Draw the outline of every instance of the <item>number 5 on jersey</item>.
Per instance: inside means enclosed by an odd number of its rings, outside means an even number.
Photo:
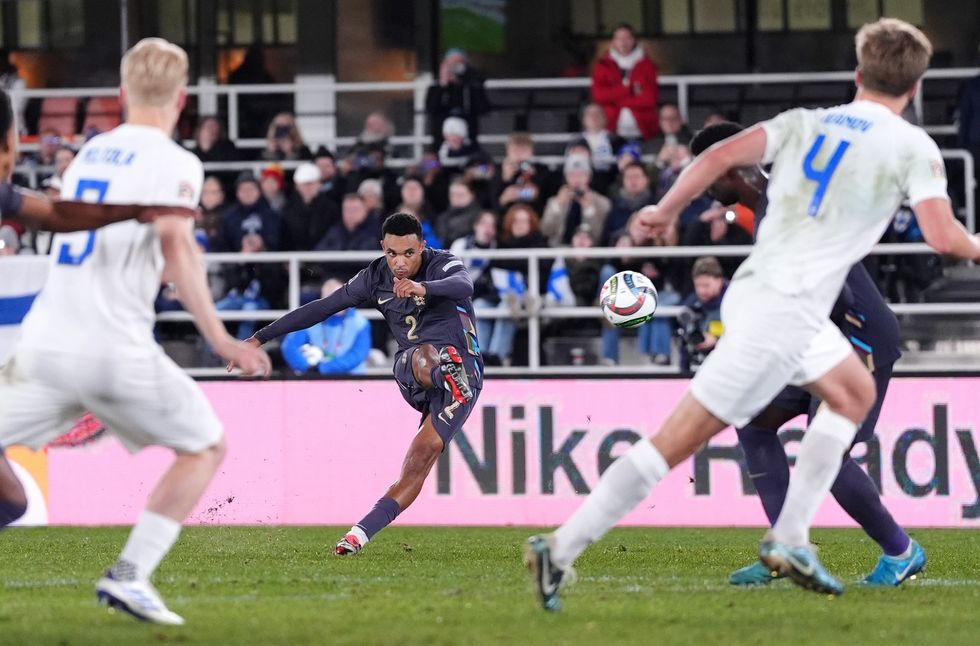
[[[80,179],[75,194],[74,199],[90,202],[102,203],[105,198],[109,185],[108,180]],[[76,256],[72,254],[70,243],[61,244],[58,255],[58,264],[76,266],[81,265],[88,256],[93,252],[95,243],[95,231],[89,231],[82,252]]]
[[[817,185],[807,211],[809,216],[816,217],[826,192],[827,187],[843,156],[851,143],[846,140],[841,140],[825,165],[822,169],[815,168],[813,163],[825,141],[825,135],[819,134],[806,155],[803,164],[803,171],[806,178],[816,182]]]

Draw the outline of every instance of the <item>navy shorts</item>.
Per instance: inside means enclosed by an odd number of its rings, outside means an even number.
[[[482,372],[477,364],[464,354],[464,363],[470,387],[473,393],[473,398],[468,404],[462,405],[455,401],[450,391],[444,388],[434,389],[426,389],[417,383],[412,369],[412,358],[417,348],[409,348],[396,354],[393,370],[393,374],[405,401],[422,414],[419,426],[430,416],[434,427],[446,446],[463,426],[470,414],[475,409],[482,386]]]
[[[876,387],[876,399],[868,415],[859,428],[853,443],[862,443],[868,441],[873,435],[893,371],[893,364],[888,364],[884,366],[877,366],[873,374]],[[800,415],[806,414],[811,420],[821,402],[802,388],[792,386],[786,386],[769,405]]]

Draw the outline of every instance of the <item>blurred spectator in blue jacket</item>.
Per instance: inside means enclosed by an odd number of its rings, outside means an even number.
[[[291,333],[285,336],[281,348],[284,359],[296,373],[302,374],[315,370],[321,374],[359,374],[363,372],[371,347],[371,328],[368,320],[351,307],[333,315],[324,321],[304,330]],[[325,298],[341,287],[344,283],[332,277],[323,283],[320,295]]]
[[[281,219],[278,213],[273,210],[263,196],[258,180],[250,173],[246,172],[240,175],[236,183],[236,202],[224,215],[222,226],[225,250],[237,252],[242,250],[242,238],[249,234],[255,234],[262,238],[264,250],[275,251],[280,249]]]

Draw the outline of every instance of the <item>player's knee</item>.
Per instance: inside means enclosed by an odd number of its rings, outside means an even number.
[[[222,436],[217,443],[206,449],[209,456],[216,466],[221,464],[224,459],[227,452],[227,444],[224,436]]]
[[[434,437],[426,438],[425,440],[416,444],[420,464],[430,465],[436,461],[444,448],[444,443],[441,437],[437,435]]]
[[[425,344],[418,347],[413,354],[413,372],[417,381],[424,386],[431,387],[431,371],[439,362],[439,357],[438,352],[434,346],[430,344]]]

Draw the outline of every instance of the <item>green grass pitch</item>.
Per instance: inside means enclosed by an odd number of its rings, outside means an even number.
[[[61,528],[15,529],[0,532],[0,644],[346,644],[681,644],[699,646],[746,644],[952,645],[980,643],[980,533],[975,530],[919,530],[912,533],[929,552],[926,574],[898,589],[864,589],[851,584],[844,596],[834,599],[801,590],[783,580],[764,589],[734,590],[726,583],[729,571],[750,561],[761,530],[711,529],[618,529],[590,549],[578,564],[579,582],[565,591],[565,612],[549,616],[532,600],[530,582],[521,563],[522,543],[531,530],[520,528],[416,528],[394,526],[380,535],[359,557],[337,558],[331,552],[340,528],[189,527],[154,579],[170,607],[188,620],[185,627],[165,628],[142,624],[97,606],[92,587],[102,568],[115,557],[128,531],[124,528]],[[878,549],[857,530],[814,530],[826,566],[849,583],[858,579],[873,567]]]

